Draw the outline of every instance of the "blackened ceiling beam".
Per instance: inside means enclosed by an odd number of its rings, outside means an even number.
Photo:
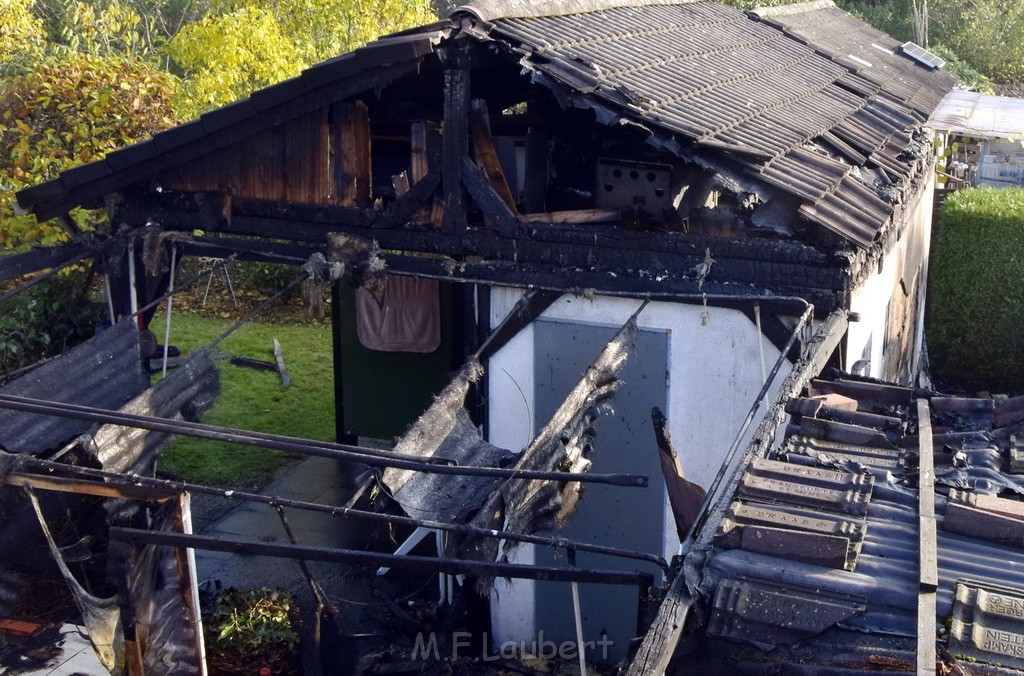
[[[515,237],[520,229],[521,222],[494,189],[489,182],[483,171],[468,157],[463,159],[462,177],[466,188],[473,200],[484,212],[501,233],[509,237]]]
[[[98,251],[96,242],[71,242],[59,246],[35,249],[28,251],[0,257],[0,281],[4,281],[47,269],[61,267],[91,255]]]

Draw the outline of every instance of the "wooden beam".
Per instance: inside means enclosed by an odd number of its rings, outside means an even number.
[[[519,217],[524,221],[530,223],[557,224],[577,224],[612,223],[620,221],[622,217],[622,211],[618,209],[583,209],[566,211],[531,213],[523,214]]]
[[[414,219],[424,205],[432,203],[432,199],[441,180],[440,171],[432,170],[422,179],[417,182],[406,192],[388,206],[380,216],[371,223],[372,227],[376,229],[392,229],[401,228]]]
[[[511,341],[518,334],[537,319],[563,295],[561,292],[550,291],[539,289],[528,290],[509,314],[502,321],[486,338],[481,345],[476,355],[479,360],[484,363]]]
[[[469,116],[469,126],[474,146],[477,164],[482,168],[487,180],[491,187],[513,214],[517,213],[516,200],[512,193],[498,156],[490,129],[489,114],[486,102],[482,99],[476,99],[471,102],[471,108]]]
[[[440,134],[437,128],[424,122],[417,122],[411,125],[411,182],[414,184],[425,178],[432,166],[437,164],[442,143]],[[416,214],[413,219],[419,222],[429,222],[436,230],[442,226],[444,210],[439,198],[435,197],[430,208],[429,214]]]
[[[487,219],[501,232],[506,236],[513,237],[521,231],[517,217],[502,198],[494,189],[484,172],[468,158],[464,158],[462,175],[466,189],[477,204],[483,211]]]
[[[919,587],[917,625],[917,674],[936,673],[936,628],[938,573],[937,550],[937,529],[935,511],[934,468],[933,443],[930,406],[926,398],[922,397],[917,400],[919,439]]]
[[[462,177],[463,161],[468,156],[468,118],[470,98],[469,46],[467,40],[454,40],[439,51],[444,67],[445,88],[444,93],[444,121],[442,147],[442,179],[444,210],[443,230],[453,233],[462,233],[467,227],[466,207]]]
[[[372,180],[371,133],[368,107],[364,103],[358,101],[354,103],[338,103],[332,109],[332,127],[334,147],[334,173],[337,205],[368,209],[372,204]]]
[[[89,245],[79,242],[73,242],[67,244],[51,247],[34,249],[26,252],[0,256],[0,281],[4,281],[47,269],[58,267],[80,258],[89,252]]]
[[[175,498],[179,493],[163,489],[135,487],[127,484],[117,485],[96,481],[89,481],[50,476],[32,474],[10,473],[3,478],[3,484],[17,487],[28,486],[37,489],[109,498],[129,499],[150,502],[163,502]]]

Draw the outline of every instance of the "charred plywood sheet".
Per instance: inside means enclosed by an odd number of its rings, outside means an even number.
[[[146,389],[149,383],[142,367],[138,328],[130,321],[123,321],[1,388],[0,393],[107,409],[117,409]],[[37,454],[56,448],[89,429],[90,423],[77,420],[4,410],[0,412],[0,446],[11,452]]]
[[[956,585],[950,630],[949,649],[952,654],[985,662],[1024,670],[1024,590],[994,585],[976,581],[960,580]]]
[[[709,635],[751,643],[763,649],[769,649],[779,645],[814,636],[839,623],[863,613],[867,607],[864,597],[818,589],[802,588],[796,585],[781,585],[770,582],[741,578],[723,580],[717,589],[707,629]]]

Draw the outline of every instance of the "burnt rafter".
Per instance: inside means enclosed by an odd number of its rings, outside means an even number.
[[[506,236],[515,237],[519,234],[521,222],[494,188],[483,171],[470,158],[464,158],[462,165],[462,176],[465,187],[473,199],[499,231]]]
[[[428,170],[425,176],[414,184],[408,191],[393,202],[369,224],[376,229],[394,229],[402,226],[409,222],[419,209],[430,204],[435,193],[441,181],[441,172],[435,168]]]

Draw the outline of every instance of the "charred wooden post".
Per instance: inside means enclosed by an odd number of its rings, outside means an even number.
[[[550,151],[550,135],[547,131],[531,129],[526,136],[525,165],[524,205],[526,213],[545,212],[548,186]]]
[[[333,143],[335,159],[334,172],[337,204],[351,208],[369,208],[372,203],[371,132],[368,110],[363,102],[335,104],[332,108],[332,119]],[[332,283],[332,344],[333,352],[336,438],[338,443],[354,443],[355,439],[346,432],[344,408],[343,370],[344,363],[341,308],[343,291],[340,278]]]
[[[342,286],[343,281],[339,279],[332,282],[332,298],[331,307],[332,329],[332,342],[334,387],[335,437],[337,443],[344,444],[355,444],[357,440],[354,436],[348,434],[345,423],[344,390],[343,380],[344,358],[342,335],[342,297],[344,290]]]
[[[462,183],[463,161],[468,155],[469,128],[468,119],[470,104],[470,62],[469,43],[465,40],[456,39],[441,49],[439,53],[444,69],[445,90],[444,97],[444,124],[442,132],[442,178],[444,210],[443,229],[458,234],[467,228],[466,200]]]

